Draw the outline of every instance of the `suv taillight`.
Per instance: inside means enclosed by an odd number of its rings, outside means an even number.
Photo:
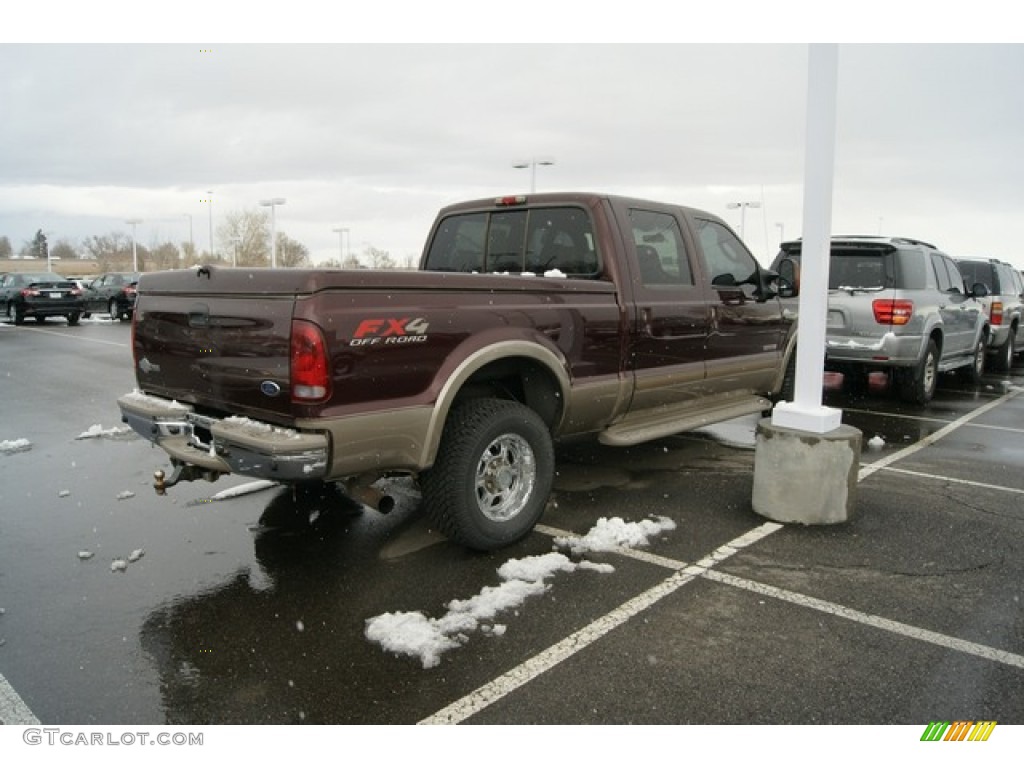
[[[1003,321],[1003,306],[1001,302],[995,300],[991,303],[990,312],[990,319],[994,325],[1001,325]]]
[[[872,304],[875,321],[880,324],[891,325],[906,325],[913,316],[913,302],[906,300],[884,299],[875,299]]]
[[[314,324],[304,320],[292,320],[290,350],[291,384],[291,398],[293,402],[317,402],[327,400],[330,396],[331,392],[326,342],[320,328]]]

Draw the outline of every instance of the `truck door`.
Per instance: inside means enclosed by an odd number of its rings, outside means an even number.
[[[705,347],[709,330],[709,310],[705,296],[695,279],[691,250],[687,248],[680,224],[673,209],[630,208],[629,212],[632,240],[627,246],[631,275],[636,314],[636,325],[630,356],[634,373],[634,392],[630,409],[638,410],[687,401],[700,396],[705,376]]]
[[[756,260],[735,234],[721,222],[711,219],[695,218],[694,223],[708,273],[706,277],[710,284],[711,317],[707,348],[707,381],[710,392],[743,391],[764,392],[770,389],[778,372],[790,320],[784,317],[778,299],[759,300],[760,268]]]

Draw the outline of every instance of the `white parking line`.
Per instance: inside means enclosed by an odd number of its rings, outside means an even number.
[[[61,333],[56,331],[39,328],[28,327],[23,329],[34,333],[56,336],[62,338],[73,338],[77,340],[98,344],[103,344],[127,349],[130,345],[124,342],[116,342],[80,335],[70,332]]]
[[[40,725],[39,721],[1,673],[0,675],[0,725]]]
[[[630,600],[537,655],[420,722],[420,724],[457,724],[490,705],[593,643],[634,616],[677,590],[723,560],[782,527],[775,523],[765,523],[716,550],[697,564],[676,571],[665,580]]]
[[[1024,489],[1021,489],[949,477],[920,472],[888,466],[883,469],[888,472],[894,472],[927,479],[931,479],[956,484],[960,484],[1008,493],[1019,494],[1024,494]]]
[[[858,475],[858,482],[874,473],[931,445],[952,432],[968,423],[975,418],[995,408],[1024,391],[1020,389],[1013,389],[997,399],[951,422],[941,429],[925,437],[919,441],[903,449],[861,468]]]
[[[593,643],[637,614],[699,577],[775,598],[915,639],[1012,666],[1024,668],[1024,657],[1014,654],[858,611],[837,604],[711,570],[719,563],[784,526],[773,523],[765,523],[723,546],[693,565],[635,550],[621,549],[620,554],[673,569],[671,576],[535,656],[423,720],[419,724],[457,724],[474,715]],[[915,444],[862,468],[858,476],[858,482],[900,459],[908,457],[1024,391],[1014,389],[995,400],[963,416]],[[537,531],[560,537],[568,532],[538,525]]]

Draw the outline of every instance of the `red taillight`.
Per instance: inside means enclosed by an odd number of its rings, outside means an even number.
[[[291,397],[293,402],[316,402],[328,399],[331,393],[326,343],[321,329],[313,323],[301,320],[292,320],[290,350],[291,376]]]
[[[21,290],[21,295],[24,297],[37,297],[41,295],[41,293],[38,289],[32,288],[26,288]]]
[[[1001,325],[1003,321],[1003,306],[1001,301],[996,301],[994,300],[991,305],[990,310],[990,319],[994,325]]]
[[[880,324],[891,325],[906,325],[913,316],[913,303],[907,300],[877,299],[872,304],[875,321]]]
[[[130,297],[135,296],[138,290],[133,286],[127,286],[122,289],[125,296]]]

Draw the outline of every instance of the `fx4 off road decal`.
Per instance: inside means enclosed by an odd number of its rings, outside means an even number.
[[[348,346],[356,347],[376,345],[406,345],[426,342],[429,323],[423,318],[366,318],[359,323]]]

